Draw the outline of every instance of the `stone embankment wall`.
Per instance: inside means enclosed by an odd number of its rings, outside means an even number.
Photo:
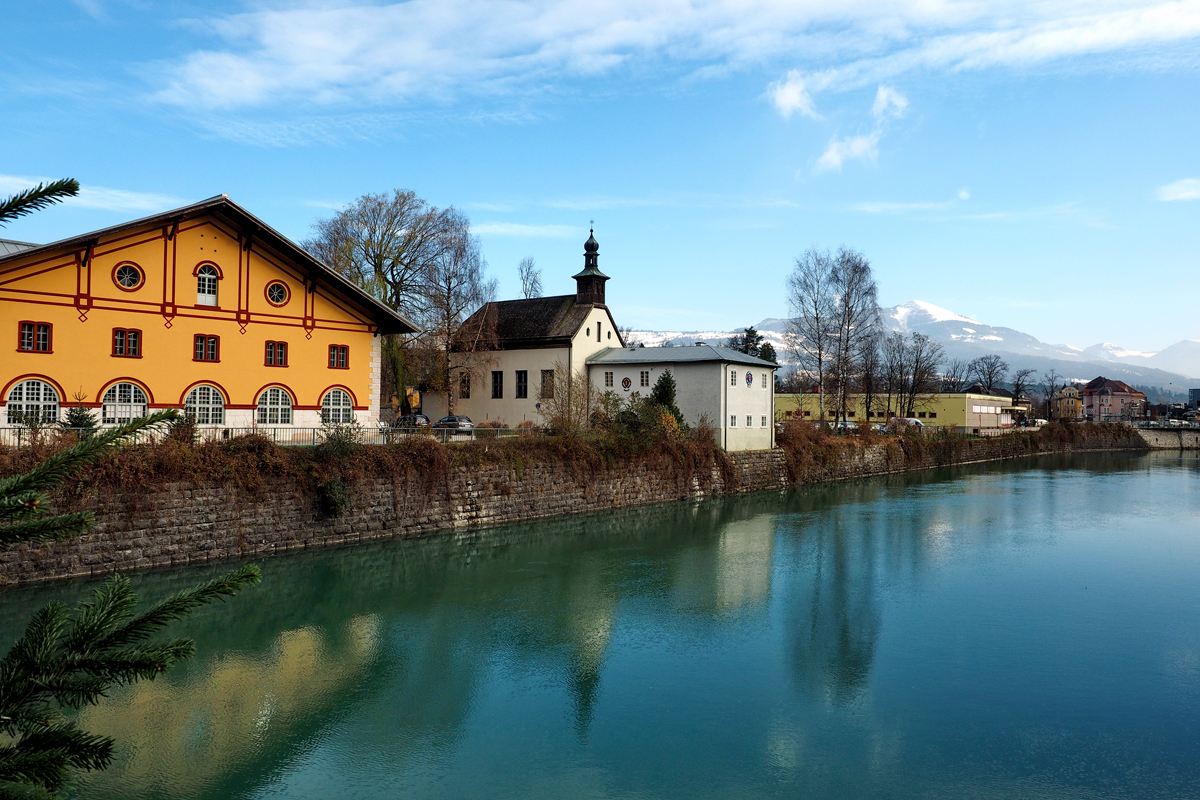
[[[358,481],[352,488],[351,506],[334,519],[322,517],[316,501],[292,484],[275,480],[252,494],[236,487],[171,484],[133,496],[92,498],[88,506],[96,515],[96,525],[86,536],[40,547],[20,546],[0,550],[0,583],[8,585],[278,553],[301,549],[525,521],[610,508],[783,488],[794,485],[1017,457],[1041,453],[1145,448],[1137,439],[1089,439],[1084,447],[1014,436],[988,439],[903,444],[893,439],[864,446],[837,446],[816,459],[780,449],[729,454],[726,460],[689,475],[659,459],[647,458],[585,474],[562,464],[457,467],[435,481],[404,481],[382,478]]]
[[[1151,449],[1168,450],[1193,450],[1200,449],[1200,429],[1174,429],[1166,428],[1164,429],[1138,429],[1139,433]]]

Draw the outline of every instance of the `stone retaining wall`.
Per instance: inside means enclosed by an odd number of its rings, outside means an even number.
[[[406,482],[384,478],[358,482],[352,489],[351,506],[335,519],[322,518],[316,501],[292,485],[278,481],[253,496],[232,486],[170,485],[132,497],[95,498],[89,503],[97,524],[85,537],[39,547],[23,545],[0,550],[0,583],[7,585],[252,556],[395,537],[495,525],[612,508],[788,487],[794,483],[809,483],[1016,457],[1044,452],[1081,451],[1067,444],[1043,443],[1025,434],[995,439],[959,440],[951,446],[931,442],[910,458],[896,439],[847,450],[841,457],[802,469],[782,450],[730,453],[728,472],[716,465],[687,479],[661,461],[645,459],[582,476],[561,465],[461,467],[435,482]],[[1137,449],[1129,440],[1093,440],[1086,450]]]

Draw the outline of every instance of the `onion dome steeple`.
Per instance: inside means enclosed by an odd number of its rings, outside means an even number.
[[[590,229],[588,239],[585,243],[585,265],[582,271],[573,276],[577,283],[577,304],[605,304],[605,283],[609,278],[598,269],[598,254],[599,246],[594,236],[594,230]]]

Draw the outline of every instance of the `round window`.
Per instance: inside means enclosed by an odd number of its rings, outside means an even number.
[[[122,264],[115,269],[114,274],[114,280],[120,288],[127,290],[133,290],[138,288],[143,282],[143,274],[138,266],[131,264]]]
[[[269,302],[274,305],[279,306],[286,304],[289,298],[289,291],[287,286],[281,282],[273,282],[267,285],[266,295]]]

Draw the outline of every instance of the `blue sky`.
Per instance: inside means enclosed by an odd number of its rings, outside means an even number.
[[[405,3],[285,2],[152,3],[147,0],[20,0],[7,6],[0,34],[0,194],[41,178],[73,176],[84,185],[82,198],[0,229],[3,238],[49,241],[224,192],[298,241],[316,219],[363,193],[402,188],[469,213],[504,298],[517,295],[517,261],[532,254],[549,293],[568,292],[593,218],[617,322],[652,329],[727,329],[786,314],[784,280],[795,257],[808,247],[855,246],[872,260],[885,306],[918,298],[979,319],[1081,347],[1105,341],[1148,352],[1200,334],[1196,303],[1200,237],[1200,0],[1075,2],[916,0],[912,2],[633,0],[603,2],[416,0]]]

